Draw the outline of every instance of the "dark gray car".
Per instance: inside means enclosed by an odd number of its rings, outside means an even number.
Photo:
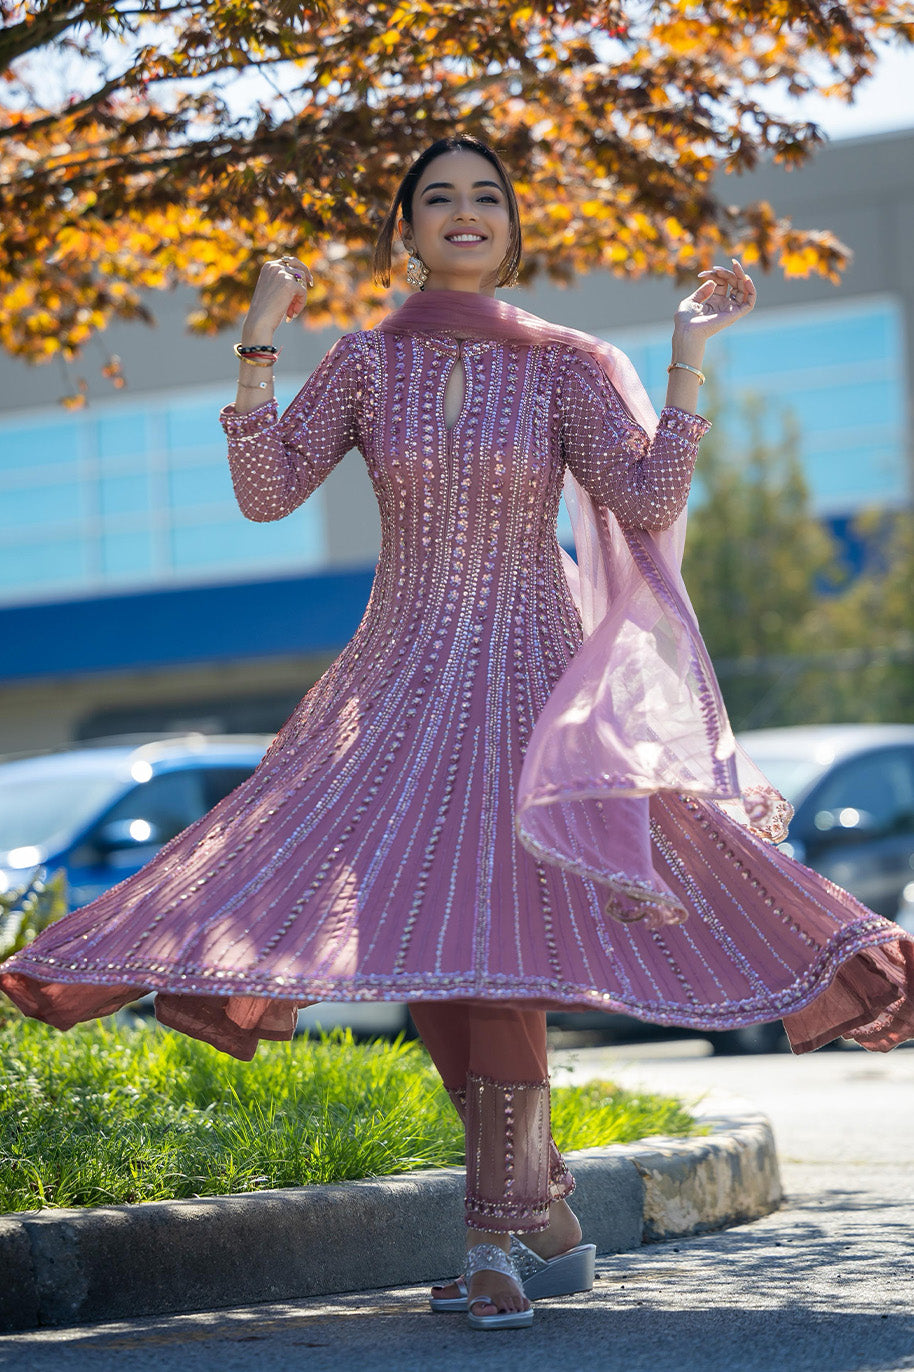
[[[904,890],[914,876],[914,725],[839,725],[761,730],[740,735],[741,744],[795,808],[787,840],[780,847],[800,861],[851,892],[866,905],[888,919],[897,917]]]
[[[741,733],[738,740],[795,809],[787,838],[779,847],[845,889],[878,913],[889,919],[901,918],[906,929],[914,926],[914,725],[844,725],[786,727]],[[704,1035],[720,1053],[772,1051],[787,1044],[779,1021]],[[603,1027],[620,1037],[659,1031],[624,1015],[586,1016],[561,1015],[554,1018],[565,1026]]]

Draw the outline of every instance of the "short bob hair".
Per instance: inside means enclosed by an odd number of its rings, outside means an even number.
[[[411,165],[401,181],[376,241],[373,262],[373,274],[375,282],[386,287],[390,282],[393,238],[400,215],[412,225],[413,199],[419,182],[427,166],[437,158],[447,153],[464,150],[472,152],[486,159],[496,171],[507,198],[509,217],[509,242],[506,254],[498,269],[496,285],[503,286],[514,277],[521,261],[522,241],[519,209],[515,192],[508,173],[499,155],[485,143],[471,135],[455,135],[437,140],[425,149]]]

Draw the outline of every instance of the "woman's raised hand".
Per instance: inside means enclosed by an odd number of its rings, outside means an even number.
[[[246,344],[268,343],[276,330],[286,319],[290,321],[302,312],[306,303],[306,290],[314,284],[310,269],[297,258],[286,256],[266,262],[260,272],[242,330],[242,342]]]
[[[699,273],[699,277],[704,278],[702,284],[681,302],[675,314],[674,325],[675,332],[696,342],[705,340],[748,314],[754,307],[757,297],[755,286],[738,261],[733,259],[731,268],[717,267]]]

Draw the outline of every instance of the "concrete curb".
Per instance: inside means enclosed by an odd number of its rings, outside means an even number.
[[[0,1216],[0,1330],[6,1332],[220,1308],[417,1283],[450,1277],[460,1269],[459,1237],[464,1177],[459,1169],[440,1169],[346,1184],[266,1191],[239,1196]],[[698,1116],[710,1133],[695,1139],[652,1138],[637,1144],[585,1150],[567,1156],[578,1183],[574,1203],[586,1236],[602,1252],[626,1251],[649,1241],[679,1237],[757,1218],[778,1208],[782,1195],[773,1135],[768,1120],[739,1101]]]

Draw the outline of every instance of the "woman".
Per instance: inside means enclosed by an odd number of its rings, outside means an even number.
[[[260,1038],[289,1037],[298,1005],[323,999],[404,999],[466,1127],[468,1279],[433,1291],[433,1309],[467,1309],[473,1327],[529,1324],[532,1296],[588,1287],[594,1258],[566,1201],[575,1184],[550,1138],[545,1006],[604,1006],[671,1023],[721,1028],[784,1016],[798,1052],[845,1033],[882,1050],[914,1033],[910,997],[914,943],[838,889],[783,856],[752,829],[776,836],[784,805],[736,749],[678,572],[683,510],[704,421],[695,414],[706,340],[753,309],[756,289],[738,262],[709,272],[676,312],[666,405],[658,423],[626,359],[598,340],[544,323],[493,298],[520,264],[521,234],[514,192],[499,157],[464,136],[434,144],[407,171],[378,242],[376,272],[387,283],[395,229],[410,254],[409,280],[421,290],[377,328],[340,339],[280,420],[272,398],[275,330],[304,309],[309,269],[289,256],[263,266],[241,335],[237,400],[222,413],[237,501],[250,519],[279,519],[301,503],[353,445],[361,448],[380,506],[383,545],[368,606],[355,636],[298,707],[252,777],[127,882],[54,926],[8,964],[0,983],[24,1010],[64,1029],[154,989],[159,1020],[246,1059]],[[554,532],[564,475],[579,564],[563,563]]]

